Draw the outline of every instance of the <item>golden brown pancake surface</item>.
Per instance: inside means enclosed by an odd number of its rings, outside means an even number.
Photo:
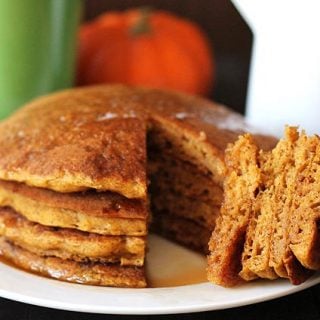
[[[35,223],[29,221],[10,208],[6,207],[0,207],[0,234],[13,243],[33,253],[43,256],[55,256],[64,259],[70,259],[82,262],[91,261],[113,263],[119,263],[122,265],[137,265],[142,266],[144,261],[145,247],[145,237],[111,236],[105,236],[97,234],[78,231],[73,229],[48,227]]]
[[[145,198],[147,185],[145,169],[146,163],[146,125],[154,121],[162,124],[174,135],[179,131],[178,138],[184,136],[192,139],[194,144],[201,143],[201,149],[194,149],[195,155],[199,155],[202,151],[208,154],[205,161],[210,167],[210,159],[213,155],[220,164],[214,166],[212,170],[218,170],[217,174],[224,174],[223,152],[228,142],[233,142],[242,131],[247,129],[240,116],[223,107],[200,98],[172,92],[115,85],[74,89],[51,95],[33,101],[0,124],[0,179],[24,182],[33,186],[42,187],[62,192],[80,191],[90,188],[114,191],[131,198]]]
[[[61,280],[66,281],[84,284],[105,286],[126,287],[145,287],[146,285],[144,273],[144,269],[140,267],[124,267],[117,265],[113,265],[98,263],[80,263],[75,261],[62,259],[55,257],[41,257],[13,244],[3,237],[0,237],[0,255],[12,263],[21,268],[31,272]]]
[[[98,192],[92,191],[73,193],[60,193],[41,188],[30,187],[22,183],[6,181],[0,181],[0,205],[12,207],[23,216],[30,220],[44,225],[78,229],[84,231],[108,235],[146,235],[147,231],[147,207],[145,202],[137,199],[127,199],[122,196],[108,192]]]
[[[205,251],[210,232],[215,220],[210,218],[219,210],[221,198],[221,188],[226,172],[225,156],[224,151],[228,143],[235,141],[239,135],[248,129],[241,116],[224,107],[200,98],[178,93],[153,89],[137,88],[114,85],[72,89],[35,100],[21,109],[8,119],[0,123],[0,181],[15,181],[0,184],[0,206],[9,206],[29,220],[43,225],[41,231],[48,230],[45,226],[77,229],[88,232],[106,235],[145,236],[147,232],[147,155],[152,154],[152,146],[163,140],[165,149],[171,151],[182,164],[190,164],[194,169],[191,180],[178,170],[168,170],[176,176],[177,180],[163,179],[158,191],[167,190],[166,184],[175,184],[178,195],[183,201],[169,197],[165,201],[183,205],[174,207],[175,215],[159,219],[161,232],[169,234],[178,241]],[[142,269],[107,265],[99,263],[78,263],[79,257],[62,255],[59,248],[55,250],[43,247],[34,249],[31,243],[18,237],[10,241],[8,232],[0,244],[0,250],[3,255],[21,267],[65,280],[103,285],[140,287],[145,285]],[[204,192],[204,197],[213,197],[206,201],[207,209],[191,206],[192,194]],[[193,182],[196,177],[201,177],[198,182],[199,187],[189,188],[189,196],[183,192],[189,181]],[[262,144],[274,145],[275,139],[263,137]],[[58,237],[63,233],[70,237],[71,232],[57,230]],[[46,239],[48,243],[55,236],[50,232]],[[151,196],[151,202],[157,198],[157,189]],[[11,236],[19,229],[17,224],[13,228]],[[179,177],[184,177],[184,183],[178,185]],[[147,137],[151,147],[147,151]],[[36,231],[26,226],[24,230]]]

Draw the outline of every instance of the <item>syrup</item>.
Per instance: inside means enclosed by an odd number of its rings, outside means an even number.
[[[149,251],[147,255],[147,277],[149,286],[154,288],[165,287],[170,287],[187,285],[201,283],[207,281],[206,274],[206,260],[205,256],[194,252],[155,235],[150,235],[148,241],[149,247]]]
[[[185,248],[172,242],[155,235],[150,235],[148,241],[149,247],[149,251],[147,255],[147,276],[149,287],[154,288],[182,286],[206,282],[206,261],[205,256],[192,251]],[[9,260],[0,255],[0,263],[3,263],[11,267],[26,271],[22,268],[19,268]],[[42,276],[36,272],[28,272]]]

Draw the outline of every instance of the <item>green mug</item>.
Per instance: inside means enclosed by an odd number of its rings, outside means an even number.
[[[63,88],[72,87],[74,75],[76,43],[78,26],[80,20],[82,4],[82,0],[0,0],[0,119],[3,119],[24,103],[37,96]]]

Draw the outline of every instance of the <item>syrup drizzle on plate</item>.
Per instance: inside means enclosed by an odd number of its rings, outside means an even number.
[[[173,287],[207,282],[206,275],[206,258],[202,255],[155,235],[149,235],[148,242],[149,250],[147,256],[147,279],[150,287],[154,288],[165,287]]]
[[[156,235],[151,234],[148,238],[148,245],[149,249],[147,254],[146,267],[148,286],[152,288],[173,287],[207,282],[206,275],[206,261],[205,256],[190,250]],[[17,269],[24,270],[24,269],[18,267],[2,256],[0,256],[0,262]],[[48,278],[35,272],[26,271],[46,278]]]

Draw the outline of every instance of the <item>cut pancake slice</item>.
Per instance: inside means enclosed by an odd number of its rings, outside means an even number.
[[[294,180],[295,191],[292,202],[292,209],[294,213],[290,218],[289,236],[290,240],[290,248],[295,256],[304,267],[309,269],[316,270],[320,270],[320,236],[319,232],[320,212],[320,206],[319,202],[320,196],[320,140],[319,136],[308,137],[303,131],[298,138],[295,154],[296,173]]]
[[[274,230],[272,238],[270,260],[269,265],[274,269],[278,276],[285,278],[289,278],[292,283],[300,283],[304,281],[308,275],[308,271],[303,277],[303,268],[293,255],[289,247],[289,223],[291,216],[295,214],[292,210],[292,198],[295,188],[294,179],[296,172],[294,156],[296,148],[296,143],[299,136],[296,128],[287,128],[284,139],[280,140],[272,152],[272,160],[269,164],[270,170],[270,175],[273,176],[273,190],[271,200],[274,205],[274,219],[273,226]]]
[[[147,231],[147,216],[148,212],[146,202],[136,199],[128,199],[115,193],[90,191],[77,193],[61,193],[45,189],[30,187],[21,183],[4,181],[0,181],[0,206],[10,206],[29,220],[45,225],[50,226],[79,229],[83,231],[109,235],[119,235],[142,236],[146,235]]]
[[[226,286],[233,286],[243,279],[248,281],[258,278],[275,279],[279,277],[287,278],[294,284],[299,284],[306,280],[313,272],[309,269],[319,270],[320,265],[318,221],[320,217],[318,209],[320,190],[318,184],[320,172],[320,140],[317,136],[307,137],[304,133],[300,134],[295,127],[288,127],[283,138],[272,151],[262,151],[250,135],[241,136],[227,151],[226,160],[228,171],[224,187],[224,199],[220,215],[210,241],[210,250],[208,274],[209,278],[212,282]]]
[[[252,280],[259,277],[261,278],[274,279],[279,277],[269,265],[270,259],[270,253],[271,239],[273,232],[273,216],[272,203],[269,199],[269,194],[266,192],[257,197],[255,206],[253,204],[253,214],[248,225],[242,258],[242,267],[239,275],[246,281]]]
[[[216,226],[212,234],[209,244],[210,254],[208,258],[208,270],[207,268],[208,279],[214,283],[227,287],[234,286],[242,281],[239,275],[241,268],[241,257],[243,250],[248,225],[253,214],[253,207],[256,195],[262,181],[261,172],[258,166],[258,148],[250,135],[244,135],[238,139],[236,143],[226,151],[226,161],[229,171],[224,184],[224,200],[221,209],[221,213],[216,222]]]
[[[270,153],[260,153],[260,167],[263,178],[259,193],[257,196],[254,207],[254,213],[249,225],[246,236],[246,240],[242,260],[242,270],[240,276],[246,280],[251,280],[257,277],[271,279],[275,279],[279,277],[288,277],[288,273],[284,264],[284,258],[286,250],[287,234],[287,230],[286,226],[288,219],[288,210],[283,209],[288,203],[287,193],[290,192],[285,188],[287,180],[287,171],[292,168],[292,160],[295,140],[293,135],[291,140],[284,139],[280,141],[274,150]]]
[[[12,263],[21,268],[34,273],[66,281],[84,284],[105,286],[126,287],[145,287],[146,285],[144,273],[144,269],[140,267],[124,266],[94,262],[78,262],[70,260],[66,260],[50,256],[40,256],[30,252],[15,245],[4,237],[0,237],[0,253],[8,262]]]
[[[239,274],[246,280],[251,280],[257,277],[271,279],[275,279],[279,277],[289,278],[292,283],[298,284],[304,281],[310,276],[310,272],[303,267],[293,254],[289,246],[290,241],[289,236],[289,222],[295,213],[292,207],[292,198],[295,193],[295,183],[296,169],[295,162],[296,142],[299,136],[295,128],[288,128],[284,139],[280,140],[276,147],[270,152],[264,154],[265,161],[260,161],[260,166],[263,177],[263,183],[257,196],[254,208],[254,214],[250,222],[247,232],[245,245],[242,262],[242,270]]]
[[[133,265],[142,266],[144,262],[145,246],[145,237],[115,236],[107,236],[70,229],[43,226],[39,224],[31,222],[7,207],[0,207],[0,236],[3,236],[11,242],[33,253],[43,256],[55,256],[64,259],[69,259],[81,262],[89,262],[87,261],[110,263],[120,263],[120,265]]]

